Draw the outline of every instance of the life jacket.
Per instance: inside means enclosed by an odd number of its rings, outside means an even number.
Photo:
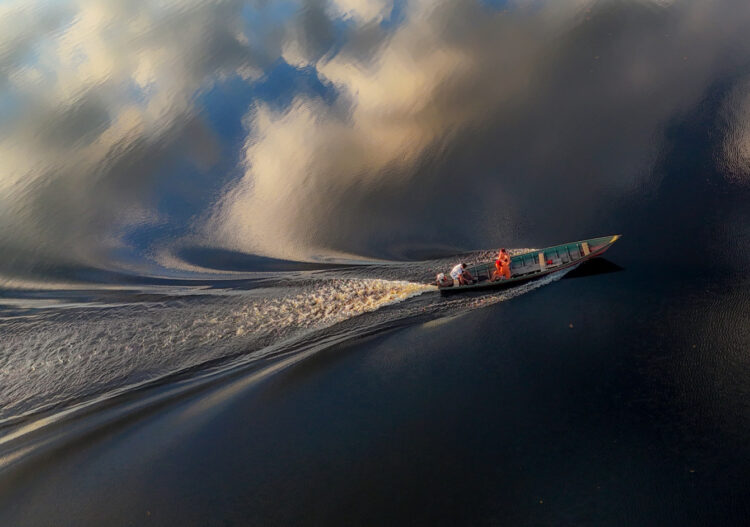
[[[511,260],[509,255],[507,253],[499,252],[498,258],[495,262],[497,273],[503,275],[507,279],[511,278],[510,264]]]

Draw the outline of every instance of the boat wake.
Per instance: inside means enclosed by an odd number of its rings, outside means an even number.
[[[308,331],[323,328],[433,290],[433,286],[403,281],[368,279],[334,279],[288,287],[241,290],[183,291],[166,295],[157,290],[140,291],[111,304],[44,304],[32,314],[0,320],[0,331],[3,335],[0,374],[0,424],[111,388],[140,382],[224,357],[256,354],[277,341],[298,337]]]
[[[159,385],[164,393],[208,383],[218,378],[252,368],[275,368],[297,362],[310,354],[338,342],[417,322],[455,315],[516,297],[560,278],[564,272],[513,289],[472,297],[442,298],[436,292],[436,287],[420,282],[446,262],[439,260],[431,262],[374,265],[289,276],[272,286],[240,283],[231,288],[181,287],[129,290],[102,298],[66,303],[3,301],[21,313],[0,318],[0,331],[4,337],[0,351],[0,457],[9,463],[26,433],[63,421],[126,396],[132,405],[133,394]]]

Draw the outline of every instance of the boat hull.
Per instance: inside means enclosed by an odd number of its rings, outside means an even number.
[[[480,279],[476,284],[443,287],[439,287],[440,294],[446,295],[495,289],[505,289],[533,281],[553,273],[574,267],[588,260],[598,257],[609,249],[615,241],[619,239],[621,235],[614,235],[573,242],[516,255],[511,258],[511,278],[493,281],[489,280],[495,268],[494,261],[481,263],[467,268],[474,277]]]

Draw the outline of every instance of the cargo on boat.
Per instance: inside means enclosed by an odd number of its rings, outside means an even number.
[[[599,256],[611,247],[613,243],[619,239],[620,235],[612,235],[563,244],[512,256],[511,261],[511,279],[492,280],[495,264],[494,260],[466,267],[476,281],[474,284],[459,285],[454,281],[455,285],[439,286],[440,293],[445,295],[449,294],[490,289],[501,289],[515,286],[564,269],[569,269],[583,262]]]

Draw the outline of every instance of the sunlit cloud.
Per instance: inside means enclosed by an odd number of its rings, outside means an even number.
[[[453,0],[444,2],[409,2],[402,21],[390,34],[367,41],[356,32],[337,51],[309,59],[322,81],[334,87],[339,95],[333,103],[302,95],[289,108],[274,110],[260,102],[248,112],[244,162],[245,176],[222,197],[207,230],[234,249],[302,259],[333,249],[365,252],[399,238],[454,239],[465,245],[487,243],[487,231],[473,226],[490,226],[493,238],[513,237],[525,217],[541,228],[579,227],[597,199],[605,202],[658,183],[651,170],[658,157],[664,127],[694,106],[718,78],[737,62],[727,62],[725,45],[743,34],[750,7],[734,1],[722,4],[646,2],[618,3],[576,2],[515,2],[500,10],[473,1]],[[737,61],[750,56],[746,46]]]
[[[164,239],[148,239],[148,229],[180,230],[184,242],[302,260],[328,255],[388,256],[391,248],[419,241],[468,248],[547,233],[550,237],[587,229],[598,205],[659,187],[659,174],[654,170],[664,143],[664,130],[696,107],[709,92],[745,65],[750,57],[745,31],[750,18],[750,4],[736,0],[713,2],[516,0],[502,3],[467,0],[323,0],[277,2],[228,0],[155,1],[35,0],[2,3],[0,11],[0,246],[7,256],[0,264],[0,275],[64,266],[113,266],[113,253],[127,248],[127,233],[142,227],[144,253],[167,255]],[[273,84],[262,98],[223,101],[233,119],[244,121],[245,139],[225,143],[202,106],[201,95],[228,81],[250,86],[267,78],[278,65],[319,81],[320,89],[304,90],[290,82],[287,94],[275,100]],[[745,181],[748,170],[747,107],[743,83],[727,91],[723,158],[732,182]],[[185,166],[198,167],[215,186],[191,190],[206,197],[180,218],[191,223],[178,226],[160,204],[192,183],[180,177]]]
[[[331,9],[334,15],[344,18],[352,18],[358,22],[363,23],[368,23],[376,21],[380,21],[387,17],[393,7],[393,0],[331,0]]]

